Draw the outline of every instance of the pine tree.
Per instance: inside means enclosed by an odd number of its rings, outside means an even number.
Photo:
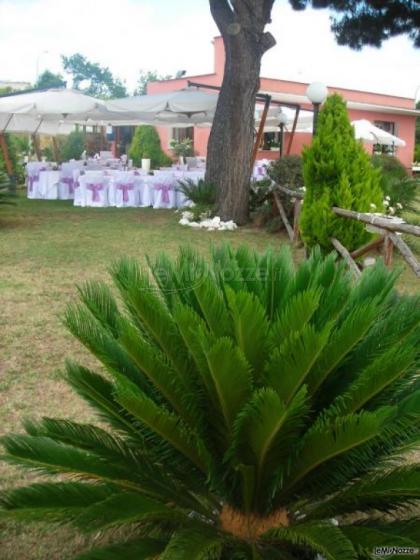
[[[304,242],[309,247],[319,244],[323,250],[331,250],[330,238],[335,237],[351,251],[370,239],[364,225],[359,222],[338,217],[331,210],[332,206],[363,212],[370,212],[373,203],[379,211],[382,207],[382,194],[380,186],[380,173],[372,166],[369,156],[361,143],[355,139],[353,128],[349,120],[344,100],[339,95],[335,94],[329,97],[319,115],[317,133],[313,140],[312,145],[304,150],[303,155],[306,193],[301,218],[301,229]]]

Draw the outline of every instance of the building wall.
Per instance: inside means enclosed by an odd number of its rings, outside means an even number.
[[[350,120],[366,119],[372,122],[378,120],[395,122],[395,134],[405,140],[407,146],[396,149],[396,155],[407,168],[411,169],[413,159],[415,140],[415,126],[416,118],[412,116],[388,113],[382,113],[363,110],[349,109],[349,116]],[[213,42],[214,46],[214,73],[195,76],[189,76],[177,79],[148,83],[148,94],[168,92],[187,87],[189,81],[210,85],[220,86],[222,82],[225,56],[222,37],[216,37]],[[331,93],[337,92],[348,101],[359,102],[399,108],[415,109],[414,99],[387,95],[378,93],[353,90],[329,86],[327,90]],[[304,83],[261,77],[260,91],[264,91],[305,95],[308,84]],[[194,148],[198,155],[205,156],[207,152],[207,145],[210,128],[196,128],[194,130]],[[295,133],[290,154],[300,154],[303,146],[311,143],[311,134],[305,133]],[[170,155],[169,144],[171,133],[171,129],[164,127],[157,127],[163,149]],[[278,158],[278,152],[263,151],[258,153],[258,159],[266,158],[273,159]],[[311,109],[311,103],[302,104],[302,109]],[[372,145],[366,144],[366,150],[372,153]],[[288,136],[286,132],[284,147],[288,146]]]

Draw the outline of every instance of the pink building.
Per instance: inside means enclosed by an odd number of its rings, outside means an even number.
[[[347,102],[350,120],[366,119],[380,127],[405,140],[407,146],[396,148],[395,154],[407,168],[411,169],[414,154],[416,117],[420,115],[420,112],[415,110],[415,100],[413,99],[370,92],[360,91],[328,86],[329,93],[338,92]],[[225,56],[222,37],[216,37],[213,42],[214,46],[214,73],[192,76],[185,76],[181,78],[149,83],[147,93],[152,94],[178,90],[187,86],[189,81],[216,86],[220,86],[222,82]],[[285,103],[299,104],[302,110],[311,109],[311,105],[305,95],[308,84],[278,79],[272,79],[261,77],[260,91],[271,95],[273,100]],[[187,132],[194,138],[194,149],[198,155],[206,155],[209,129],[196,127]],[[311,142],[311,134],[296,131],[290,147],[290,154],[299,154],[303,146]],[[177,130],[163,127],[157,127],[161,139],[162,147],[169,153],[169,141],[178,134]],[[264,158],[273,159],[278,158],[278,153],[272,151],[260,150],[256,159]],[[284,144],[286,151],[289,144],[289,133],[285,133]],[[372,152],[372,146],[367,145],[366,149]]]

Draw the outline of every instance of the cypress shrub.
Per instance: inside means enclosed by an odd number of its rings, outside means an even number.
[[[83,152],[86,148],[85,136],[82,132],[78,131],[73,131],[67,137],[61,150],[61,157],[63,161],[67,161],[73,159],[79,160]]]
[[[161,147],[160,139],[156,130],[152,125],[143,125],[136,128],[132,143],[129,151],[129,155],[135,165],[140,167],[141,163],[141,159],[150,159],[152,168],[156,168],[163,165],[172,163],[172,161],[164,152]]]
[[[306,191],[301,218],[301,229],[303,239],[308,248],[318,244],[325,252],[331,249],[330,237],[336,237],[348,250],[353,250],[369,240],[370,236],[362,223],[337,217],[331,210],[332,206],[363,212],[371,212],[371,204],[375,205],[377,211],[381,211],[383,198],[380,186],[380,172],[372,166],[369,156],[360,142],[355,139],[353,128],[349,120],[344,100],[337,93],[329,97],[319,115],[317,134],[314,138],[311,146],[303,150],[304,176]]]

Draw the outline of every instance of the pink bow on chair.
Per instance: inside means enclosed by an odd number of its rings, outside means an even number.
[[[74,193],[74,189],[75,185],[74,179],[71,177],[62,177],[61,180],[61,182],[65,184],[69,187],[69,191],[70,193]]]
[[[157,183],[154,187],[156,191],[161,191],[162,193],[162,202],[166,204],[170,203],[169,193],[172,189],[173,190],[171,185],[163,183]]]
[[[117,189],[122,191],[123,197],[123,201],[128,203],[129,199],[128,190],[133,190],[134,186],[134,183],[117,183],[116,187]]]
[[[99,183],[88,183],[86,188],[92,191],[92,201],[94,202],[98,202],[100,201],[99,190],[100,192],[103,188],[103,184]]]
[[[33,190],[33,183],[39,181],[39,172],[38,174],[28,175],[28,181],[29,191],[32,192]]]

